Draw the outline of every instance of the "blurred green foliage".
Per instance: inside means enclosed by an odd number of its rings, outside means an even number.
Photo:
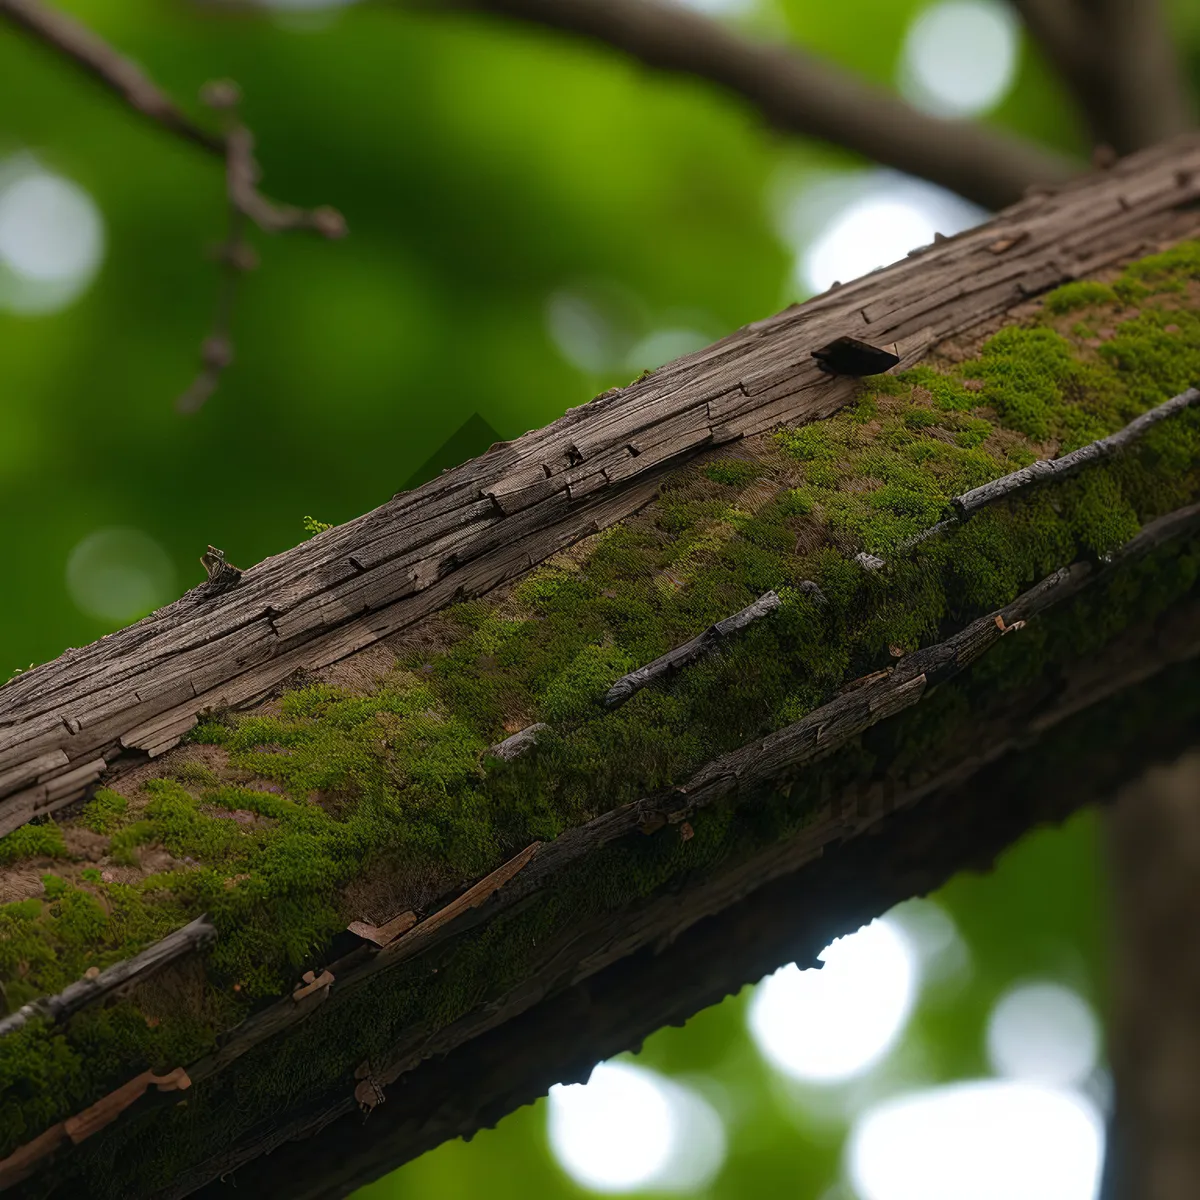
[[[682,325],[713,338],[788,301],[791,254],[771,230],[769,191],[781,172],[858,166],[840,151],[778,138],[740,103],[699,82],[655,76],[604,49],[488,19],[398,13],[382,5],[341,13],[248,18],[174,0],[77,0],[65,6],[139,61],[190,108],[202,82],[227,75],[240,82],[272,196],[300,204],[330,203],[346,213],[352,236],[332,245],[297,235],[260,240],[264,266],[239,291],[234,329],[237,361],[199,414],[182,418],[172,402],[191,380],[216,295],[217,269],[204,255],[223,235],[222,175],[216,163],[132,116],[85,77],[6,27],[0,29],[0,159],[24,152],[88,190],[102,213],[108,245],[100,274],[81,299],[52,316],[0,315],[0,494],[5,540],[0,592],[0,675],[93,639],[112,628],[76,608],[64,583],[70,550],[96,529],[124,525],[145,531],[168,551],[180,591],[204,577],[196,559],[210,541],[246,566],[315,532],[308,513],[339,523],[382,502],[398,489],[556,416],[642,367],[614,362],[589,375],[563,359],[546,330],[547,299],[562,288],[601,295],[622,314],[628,341]],[[981,1027],[994,997],[1017,977],[1058,977],[1104,1007],[1104,892],[1095,819],[1083,816],[1063,831],[1033,835],[992,876],[959,878],[940,895],[970,947],[975,970],[959,990],[925,992],[904,1046],[918,1048],[923,1079],[982,1072]],[[843,1130],[791,1114],[744,1034],[745,993],[649,1041],[640,1059],[671,1074],[716,1076],[732,1100],[731,1151],[711,1195],[820,1197],[834,1178]],[[496,1132],[443,1147],[361,1194],[365,1197],[564,1196],[579,1193],[545,1154],[543,1114],[538,1106],[510,1116]],[[884,85],[893,83],[901,40],[923,0],[783,0],[747,23],[799,43]],[[1066,151],[1081,152],[1080,129],[1050,73],[1026,51],[1015,88],[990,119]],[[1169,7],[1191,75],[1200,80],[1200,12],[1190,0],[1173,0]]]

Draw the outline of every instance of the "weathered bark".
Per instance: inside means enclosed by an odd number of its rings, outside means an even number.
[[[960,868],[979,865],[1030,825],[1057,818],[1195,739],[1200,728],[1200,603],[1194,579],[1171,571],[1196,557],[1200,510],[1194,495],[1150,511],[1139,532],[1099,556],[1067,558],[1013,599],[915,649],[898,647],[885,670],[864,669],[803,716],[704,764],[677,784],[605,810],[544,842],[524,838],[490,874],[421,915],[356,925],[289,992],[220,1034],[212,1053],[181,1066],[194,1090],[182,1118],[169,1094],[120,1093],[119,1120],[76,1146],[71,1116],[46,1154],[28,1145],[0,1166],[4,1183],[42,1172],[30,1187],[123,1186],[122,1195],[183,1196],[240,1167],[256,1194],[335,1195],[446,1138],[488,1124],[547,1086],[797,955],[812,956],[825,941]],[[1200,233],[1200,141],[1189,139],[1047,196],[1034,196],[985,227],[757,324],[455,470],[367,515],[246,571],[228,591],[203,585],[141,623],[21,676],[0,691],[0,833],[68,804],[173,748],[204,709],[252,704],[300,670],[319,670],[412,626],[459,598],[487,591],[647,504],[668,471],[695,455],[775,427],[826,418],[857,395],[857,380],[824,375],[810,353],[842,335],[895,347],[904,367],[956,336],[1021,320],[1039,293]],[[285,1107],[244,1117],[229,1110],[256,1075],[342,1038],[348,1065],[312,1084],[300,1068]],[[359,1049],[393,990],[428,994],[465,969],[470,1000],[395,1026],[385,1048]],[[166,1181],[132,1177],[121,1147],[135,1144],[150,1166],[167,1161],[171,1124],[221,1112],[221,1121]],[[389,1100],[362,1130],[352,1124],[366,1084]],[[461,965],[486,943],[500,962],[483,981]],[[1108,629],[1107,616],[1145,588],[1147,600],[1124,624]],[[881,589],[902,578],[902,561],[868,562]],[[722,647],[780,618],[772,605]],[[610,878],[645,870],[655,882],[637,890]],[[563,919],[527,933],[553,904]],[[1194,397],[1188,392],[1166,412],[1176,421]],[[262,1168],[245,1164],[284,1143]],[[524,753],[541,751],[527,726]]]

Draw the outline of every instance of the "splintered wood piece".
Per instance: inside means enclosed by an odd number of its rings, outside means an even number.
[[[164,1076],[159,1076],[148,1070],[130,1080],[104,1097],[100,1101],[67,1120],[64,1124],[66,1134],[74,1144],[78,1144],[112,1122],[126,1109],[140,1098],[150,1086],[155,1086],[162,1092],[183,1090],[191,1086],[191,1081],[186,1071],[180,1066]]]
[[[296,987],[292,994],[293,1001],[299,1002],[312,994],[325,990],[334,982],[334,976],[326,969],[318,976],[311,970],[304,973],[301,984]]]
[[[822,371],[832,374],[854,376],[858,377],[883,373],[900,363],[900,356],[888,350],[879,348],[854,337],[844,336],[811,353]]]
[[[500,742],[489,747],[488,753],[508,761],[517,757],[535,745],[539,733],[549,727],[545,722],[538,722],[518,731]]]
[[[425,937],[469,909],[480,905],[506,884],[530,862],[543,844],[539,841],[532,844],[476,884],[461,896],[420,923],[387,947],[389,953],[398,951],[412,940]]]
[[[0,1162],[0,1192],[6,1190],[27,1177],[34,1169],[39,1161],[54,1151],[66,1137],[66,1122],[60,1122],[16,1150]]]
[[[207,594],[216,595],[230,590],[242,581],[242,571],[227,562],[224,551],[210,545],[206,553],[201,556],[200,560],[206,571],[207,579],[204,585]]]
[[[612,710],[624,703],[638,691],[656,680],[673,674],[701,658],[728,637],[779,608],[781,601],[775,591],[769,591],[747,607],[709,627],[696,637],[619,679],[611,686],[604,698],[605,707]]]
[[[347,927],[350,932],[381,947],[385,946],[410,929],[417,921],[416,914],[410,910],[401,913],[382,925],[376,926],[366,921],[354,921]]]
[[[207,915],[202,915],[135,956],[117,963],[103,971],[90,968],[83,979],[71,984],[58,994],[33,1001],[0,1021],[0,1038],[21,1027],[34,1016],[44,1016],[53,1021],[61,1021],[126,984],[147,978],[162,967],[206,945],[216,937],[216,931]]]

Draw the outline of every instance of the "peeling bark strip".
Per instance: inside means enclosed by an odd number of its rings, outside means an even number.
[[[245,571],[238,586],[213,602],[200,587],[128,629],[19,675],[0,690],[0,835],[87,795],[92,785],[174,745],[206,708],[251,704],[300,669],[317,670],[408,626],[460,597],[484,593],[586,536],[627,517],[654,496],[662,473],[697,453],[786,422],[803,423],[829,415],[853,399],[858,381],[823,375],[810,353],[843,335],[897,348],[905,368],[940,341],[1008,311],[1025,298],[1200,231],[1200,136],[1193,135],[1125,160],[1109,171],[1024,200],[987,225],[932,246],[924,253],[747,327],[628,386],[599,397],[547,427],[506,443],[365,515]],[[32,768],[57,751],[54,767]]]
[[[92,977],[83,979],[71,984],[60,993],[33,1001],[0,1021],[0,1038],[15,1031],[35,1017],[44,1017],[53,1022],[61,1021],[127,984],[145,979],[164,966],[209,944],[216,936],[216,931],[207,915],[203,915],[133,957],[117,963]]]
[[[1087,465],[1109,457],[1141,438],[1156,424],[1200,402],[1200,390],[1191,387],[1185,392],[1140,415],[1116,433],[1093,442],[1054,460],[1039,460],[1026,467],[980,486],[952,499],[951,503],[960,519],[965,519],[986,505],[1042,482],[1065,478]]]
[[[413,927],[417,922],[416,914],[411,911],[405,911],[378,927],[366,921],[354,921],[347,927],[350,932],[380,947],[386,946]]]
[[[655,660],[616,681],[604,697],[604,706],[609,709],[615,709],[632,697],[639,690],[658,679],[672,674],[696,661],[717,647],[723,640],[776,610],[780,605],[780,599],[774,591],[769,591],[752,604],[735,614],[716,623],[688,642],[669,651]]]
[[[46,1159],[66,1138],[77,1145],[115,1120],[153,1085],[161,1092],[184,1090],[192,1085],[184,1068],[176,1068],[165,1076],[159,1076],[148,1070],[132,1079],[83,1111],[54,1126],[0,1162],[0,1192],[30,1176],[40,1160]]]

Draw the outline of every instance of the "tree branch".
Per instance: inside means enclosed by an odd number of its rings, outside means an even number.
[[[222,372],[233,359],[229,325],[237,278],[257,262],[244,233],[247,218],[264,231],[309,230],[331,240],[346,234],[345,220],[337,210],[325,206],[310,210],[271,201],[257,187],[262,174],[254,153],[253,134],[237,120],[228,119],[225,134],[204,129],[194,121],[134,63],[81,23],[37,0],[0,0],[0,16],[74,63],[122,99],[138,113],[177,136],[221,159],[225,164],[230,212],[229,235],[219,254],[224,268],[213,331],[202,347],[202,372],[175,404],[179,412],[195,412],[212,393]],[[208,106],[231,114],[241,99],[236,84],[219,80],[205,87],[202,96]]]
[[[859,79],[796,48],[756,42],[683,7],[656,0],[426,0],[407,0],[405,6],[422,10],[471,10],[517,19],[599,41],[655,69],[693,76],[721,85],[757,107],[770,124],[783,131],[828,141],[898,170],[932,181],[988,208],[997,209],[1018,200],[1028,186],[1058,183],[1077,169],[1070,161],[1013,135],[981,125],[940,119],[917,110],[890,92]]]
[[[1121,155],[1164,141],[1192,127],[1194,122],[1187,88],[1170,40],[1159,0],[1009,0],[1077,103],[1095,146],[1107,145]]]
[[[208,152],[223,159],[226,153],[225,139],[220,135],[204,129],[193,121],[131,60],[123,56],[100,37],[75,19],[36,0],[0,0],[0,15],[64,57],[70,59],[104,86],[118,95],[131,107],[146,118]]]

